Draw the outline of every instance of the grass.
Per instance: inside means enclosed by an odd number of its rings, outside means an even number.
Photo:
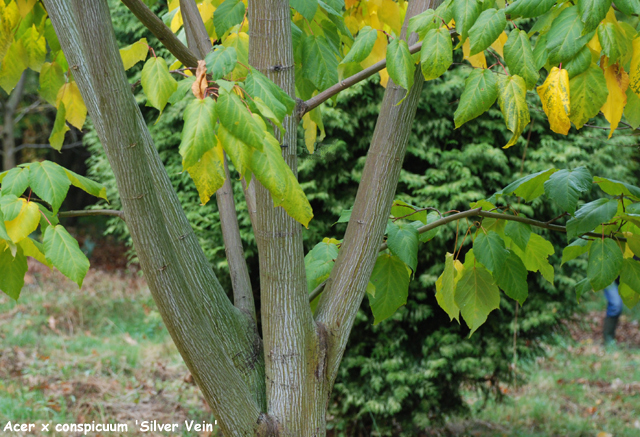
[[[214,422],[211,413],[190,376],[166,330],[142,278],[135,273],[90,271],[81,290],[57,273],[33,262],[26,278],[27,283],[17,304],[5,296],[0,295],[0,431],[8,421],[24,423],[129,423],[131,431],[123,435],[167,435],[157,432],[136,432],[134,420],[156,420],[162,423],[181,423],[185,420]],[[521,387],[502,387],[506,395],[504,402],[485,401],[472,391],[465,397],[473,413],[469,416],[450,418],[445,427],[427,430],[427,435],[458,436],[567,436],[617,437],[640,435],[640,334],[637,323],[640,318],[640,306],[633,312],[626,311],[618,338],[628,341],[606,352],[600,346],[598,327],[604,306],[602,298],[586,303],[588,311],[584,325],[570,329],[574,338],[559,339],[559,345],[549,349],[547,357],[534,363],[521,363],[517,371],[529,374],[528,383]],[[60,433],[41,432],[38,425],[35,435],[51,435]],[[180,435],[189,435],[182,425]]]

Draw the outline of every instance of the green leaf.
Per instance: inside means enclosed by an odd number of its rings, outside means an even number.
[[[195,77],[193,76],[178,81],[178,85],[176,90],[171,96],[168,100],[168,103],[175,104],[185,98],[192,88],[192,86],[195,81]],[[191,97],[194,94],[190,93]]]
[[[517,0],[511,3],[505,10],[506,13],[510,14],[512,18],[518,17],[529,18],[536,18],[546,13],[556,4],[556,0]]]
[[[277,123],[282,123],[286,115],[291,115],[295,107],[295,101],[278,86],[260,72],[252,68],[245,81],[244,89],[252,98],[262,100],[267,107],[272,111],[278,121]]]
[[[232,33],[223,40],[222,45],[226,47],[232,47],[236,50],[238,62],[235,68],[231,74],[231,80],[239,81],[246,77],[248,71],[246,67],[248,65],[249,37],[247,33],[243,32],[239,32],[237,33]],[[219,80],[217,84],[221,84]]]
[[[624,109],[624,115],[627,122],[631,125],[633,129],[637,129],[640,125],[640,97],[629,87],[626,92],[627,99],[627,103]]]
[[[577,6],[572,6],[563,10],[553,22],[547,36],[547,47],[549,54],[549,64],[556,65],[561,62],[565,62],[576,56],[581,49],[591,40],[594,32],[584,33],[584,25],[580,18]]]
[[[46,259],[50,261],[63,275],[75,282],[81,287],[84,278],[89,268],[89,261],[80,249],[77,241],[60,225],[46,227],[43,240]]]
[[[11,251],[5,241],[0,241],[0,270],[2,273],[0,276],[0,290],[16,301],[17,300],[24,285],[24,276],[28,269],[26,257],[24,255],[21,248],[18,248],[15,257],[12,255]]]
[[[498,82],[495,73],[487,69],[473,69],[469,75],[465,82],[465,88],[461,96],[459,104],[454,115],[455,127],[458,128],[467,122],[479,116],[488,110],[494,104],[498,97]]]
[[[407,223],[395,223],[391,222],[388,226],[388,233],[387,244],[392,253],[401,259],[415,274],[417,266],[418,236],[417,228],[413,224]]]
[[[420,235],[420,242],[427,242],[436,237],[442,228],[443,227],[439,226],[421,234]],[[430,212],[427,216],[427,223],[425,224],[430,224],[440,219],[440,215],[436,212]]]
[[[552,255],[555,251],[551,243],[539,235],[534,233],[531,233],[529,241],[525,250],[521,251],[519,247],[515,246],[511,248],[513,252],[517,254],[522,260],[527,270],[535,272],[535,271],[539,271],[546,280],[552,284],[554,279],[554,269],[548,261],[548,256]]]
[[[245,4],[240,0],[226,0],[218,6],[214,13],[213,18],[216,34],[221,37],[232,27],[241,23],[244,17],[245,11]]]
[[[318,286],[329,277],[329,276],[339,252],[338,245],[325,241],[319,243],[310,251],[309,251],[305,257],[305,266],[307,277],[307,284],[309,292],[313,291]]]
[[[474,254],[477,260],[483,264],[491,272],[496,272],[500,270],[505,262],[510,252],[505,247],[503,239],[494,231],[490,231],[485,234],[481,229],[478,236],[475,239],[473,243]]]
[[[585,278],[580,281],[576,283],[575,287],[577,300],[578,301],[580,300],[581,296],[593,290],[592,289],[592,288],[588,278]]]
[[[640,188],[626,183],[611,179],[599,177],[594,177],[594,181],[604,192],[613,196],[617,196],[624,195],[632,198],[636,200],[640,200]]]
[[[258,180],[271,194],[275,207],[282,206],[289,215],[306,227],[313,216],[313,211],[296,177],[283,159],[280,144],[271,134],[266,131],[266,126],[260,117],[256,115],[255,119],[262,130],[262,136],[265,140],[263,150],[251,149],[250,161],[249,165],[253,173]]]
[[[575,212],[579,196],[589,191],[592,185],[592,177],[590,173],[586,168],[581,166],[573,170],[562,169],[556,172],[544,183],[544,189],[548,196],[558,204],[562,210],[568,212],[573,215]]]
[[[71,184],[76,187],[81,189],[89,194],[103,199],[108,201],[106,190],[105,186],[96,182],[85,177],[75,173],[65,168],[64,170]]]
[[[477,0],[455,0],[452,5],[453,9],[453,16],[455,20],[457,33],[459,34],[461,43],[465,41],[468,35],[469,30],[474,24],[478,18],[481,12],[481,3]]]
[[[632,49],[631,43],[627,38],[625,33],[617,23],[606,22],[599,25],[597,31],[599,40],[602,48],[602,52],[609,58],[609,65],[613,64],[619,60],[624,58]]]
[[[437,29],[439,27],[440,19],[437,14],[433,9],[429,9],[417,15],[416,15],[409,20],[408,32],[406,33],[409,35],[414,32],[418,34],[420,40],[424,39],[425,35],[431,30]]]
[[[61,67],[58,63],[55,62],[51,63],[44,63],[41,69],[39,77],[39,86],[38,91],[41,97],[53,106],[55,106],[58,92],[65,82],[64,73]]]
[[[585,26],[584,32],[590,32],[596,29],[600,23],[606,16],[608,11],[611,6],[611,0],[579,0],[577,4],[581,19]]]
[[[429,31],[424,38],[420,54],[420,58],[423,75],[427,81],[435,79],[439,77],[447,71],[453,61],[452,54],[453,48],[449,30],[445,28]]]
[[[449,316],[451,321],[455,319],[459,322],[460,308],[456,305],[454,296],[456,284],[455,278],[457,274],[457,271],[454,266],[454,255],[447,252],[445,260],[445,267],[443,273],[436,283],[436,298],[439,305]]]
[[[585,71],[570,80],[571,104],[570,119],[578,129],[582,128],[587,121],[597,115],[607,100],[608,95],[608,91],[603,71],[597,65],[593,64]]]
[[[618,205],[618,200],[602,198],[586,204],[576,211],[575,217],[569,220],[566,225],[567,229],[567,237],[570,240],[587,232],[593,231],[600,224],[609,222],[616,214]]]
[[[586,46],[579,51],[577,55],[562,65],[562,68],[566,70],[570,79],[586,71],[590,66],[592,61],[592,57],[591,50]]]
[[[427,212],[424,210],[418,211],[419,208],[409,204],[400,200],[395,200],[392,205],[391,212],[392,217],[397,218],[401,218],[407,220],[420,220],[423,224],[427,224]]]
[[[470,47],[470,55],[472,56],[486,50],[500,35],[504,30],[507,23],[504,10],[488,9],[481,13],[473,26],[469,29]]]
[[[205,59],[207,70],[211,75],[214,81],[222,78],[233,72],[237,63],[237,54],[236,50],[233,46],[229,47],[218,45],[206,55]]]
[[[148,100],[147,105],[155,108],[162,112],[172,94],[177,90],[177,82],[170,74],[166,63],[164,59],[160,57],[151,57],[146,61],[141,74],[141,84],[144,92]]]
[[[58,151],[61,151],[63,145],[66,132],[70,130],[66,123],[66,108],[64,103],[60,102],[56,115],[53,128],[49,137],[49,141],[52,148]]]
[[[12,194],[19,198],[29,186],[29,177],[30,171],[28,165],[23,167],[17,167],[9,170],[2,180],[2,189],[1,194],[3,195]]]
[[[500,268],[494,275],[496,279],[496,284],[511,298],[517,301],[522,305],[528,297],[528,287],[527,278],[528,272],[520,257],[509,250],[508,256]]]
[[[620,277],[620,285],[626,285],[632,291],[637,295],[636,300],[634,304],[637,303],[637,299],[640,299],[640,262],[632,259],[624,259],[622,263],[622,267]],[[629,300],[633,300],[633,296],[629,295]]]
[[[571,260],[575,259],[580,256],[588,252],[591,246],[593,240],[577,239],[569,245],[565,247],[563,251],[561,265],[562,265]]]
[[[415,65],[412,59],[407,42],[398,38],[394,38],[388,45],[386,55],[388,72],[392,80],[397,84],[401,86],[406,90],[410,89],[414,81]]]
[[[289,0],[289,5],[293,8],[303,16],[307,21],[311,22],[315,16],[318,6],[318,2],[315,0]]]
[[[465,262],[465,267],[457,283],[455,291],[455,303],[460,309],[462,315],[470,330],[470,336],[485,322],[489,313],[493,310],[499,308],[500,300],[500,293],[498,288],[494,283],[492,276],[486,268],[479,264],[467,266]]]
[[[220,119],[221,125],[232,135],[237,139],[248,146],[262,151],[265,137],[262,129],[253,116],[249,112],[238,96],[234,93],[221,92],[217,102],[216,111]]]
[[[188,171],[192,167],[198,163],[204,154],[213,148],[217,143],[214,129],[217,118],[216,108],[216,104],[213,100],[208,98],[202,99],[194,98],[185,109],[183,117],[184,123],[179,151],[183,159],[182,161],[183,169]]]
[[[5,226],[5,217],[3,212],[1,208],[0,209],[0,239],[5,240],[11,240],[10,236],[8,234],[7,230]]]
[[[615,4],[618,9],[625,14],[628,15],[640,14],[640,3],[636,0],[615,0]]]
[[[528,175],[513,182],[502,190],[501,194],[506,195],[513,194],[523,198],[526,202],[530,202],[544,193],[544,184],[557,170],[553,168],[545,170],[532,174]]]
[[[338,64],[338,60],[334,52],[325,38],[310,35],[304,40],[302,51],[303,76],[310,81],[321,91],[326,89],[338,82],[338,74],[337,70]]]
[[[517,75],[511,76],[499,76],[498,83],[499,92],[498,97],[498,102],[505,120],[506,127],[514,134],[504,148],[507,148],[515,144],[526,126],[530,121],[529,110],[526,101],[526,93],[527,87],[524,79]]]
[[[504,53],[505,61],[511,74],[517,75],[523,78],[528,89],[533,89],[539,77],[538,71],[535,65],[534,57],[530,42],[526,32],[522,30],[513,29],[510,34],[507,41],[504,46]]]
[[[525,250],[530,238],[532,232],[531,227],[529,224],[519,222],[515,221],[508,221],[505,227],[505,235],[511,239],[520,249]]]
[[[360,63],[369,56],[374,46],[377,39],[377,31],[368,26],[364,26],[359,32],[351,48],[340,64],[345,64],[351,62]]]
[[[631,287],[626,284],[620,283],[618,290],[619,294],[623,302],[627,307],[631,309],[635,307],[640,300],[640,293],[635,292]]]
[[[70,181],[62,167],[49,161],[30,163],[30,186],[34,193],[51,205],[54,214],[57,213],[68,191],[70,185]]]
[[[623,261],[623,257],[622,252],[616,242],[610,239],[600,239],[594,241],[589,250],[589,258],[587,270],[587,276],[591,285],[594,290],[598,291],[603,289],[612,283],[618,276],[622,267]]]
[[[370,304],[374,318],[374,325],[390,317],[396,312],[399,307],[406,304],[408,293],[408,289],[410,278],[410,271],[401,259],[392,255],[382,253],[377,257],[370,281],[375,287],[375,296],[368,295]]]
[[[15,195],[9,194],[5,194],[2,196],[0,196],[0,207],[2,212],[4,216],[4,221],[13,221],[19,215],[24,204],[23,200],[19,199]]]
[[[122,60],[125,71],[131,68],[140,61],[144,61],[147,57],[149,50],[149,46],[147,42],[146,38],[141,38],[140,40],[128,46],[123,48],[119,50]]]
[[[544,67],[547,63],[549,54],[547,48],[547,36],[546,34],[538,36],[533,52],[534,64],[537,71]]]

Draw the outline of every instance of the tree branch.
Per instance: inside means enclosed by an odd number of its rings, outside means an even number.
[[[543,222],[521,216],[517,216],[506,214],[494,213],[481,210],[481,208],[477,208],[458,213],[442,218],[431,223],[418,228],[419,235],[451,222],[465,218],[474,216],[478,216],[503,220],[521,222],[536,227],[563,233],[567,233],[566,226],[555,225],[548,222]],[[321,294],[329,280],[325,280],[312,291],[309,294],[309,302],[311,302]],[[603,238],[602,234],[592,232],[588,232],[581,235],[596,238]],[[604,234],[604,238],[610,238],[617,241],[626,242],[626,238],[609,235]],[[386,250],[388,246],[386,242],[380,245],[379,252]]]
[[[353,210],[338,257],[316,311],[316,321],[326,326],[328,332],[327,377],[333,384],[357,313],[365,293],[384,233],[397,185],[414,117],[424,81],[420,68],[414,68],[414,84],[408,92],[390,80],[386,89],[355,201]],[[407,38],[407,27],[410,18],[430,8],[436,7],[442,0],[412,0],[408,7],[401,35],[411,46],[417,42],[418,36],[414,33]],[[319,101],[329,97],[327,92]],[[339,84],[335,92],[343,88]]]
[[[69,64],[75,67],[74,76],[113,171],[130,233],[150,290],[168,331],[217,419],[223,433],[230,435],[254,435],[260,426],[261,408],[252,389],[255,380],[264,380],[261,345],[255,328],[247,317],[234,307],[219,283],[197,240],[182,208],[127,81],[111,21],[107,0],[43,0]]]
[[[58,214],[59,217],[74,217],[97,216],[115,216],[125,221],[124,211],[115,210],[111,210],[98,209],[94,210],[75,210],[60,212]]]
[[[182,64],[188,67],[197,67],[197,58],[158,17],[140,0],[121,0],[129,9],[158,39]]]
[[[234,305],[246,313],[256,322],[256,312],[252,288],[239,228],[236,208],[226,154],[224,154],[224,164],[226,176],[224,184],[216,193],[216,197],[224,243],[232,284],[234,299]],[[207,53],[213,48],[201,16],[194,0],[180,0],[180,5],[189,47],[200,59],[204,59]]]
[[[300,117],[318,106],[325,101],[342,91],[386,68],[387,63],[386,58],[377,63],[341,81],[306,101],[299,103],[298,112]],[[421,50],[422,45],[422,41],[409,47],[410,53],[413,54]]]

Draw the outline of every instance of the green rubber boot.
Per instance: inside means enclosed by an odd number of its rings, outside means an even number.
[[[609,317],[607,316],[604,320],[604,326],[603,330],[604,344],[605,346],[614,345],[616,344],[615,333],[617,326],[619,317]]]

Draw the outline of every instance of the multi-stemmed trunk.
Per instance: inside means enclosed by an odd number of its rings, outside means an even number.
[[[407,91],[389,81],[353,210],[341,251],[314,316],[310,308],[306,281],[302,237],[303,228],[280,208],[274,208],[270,193],[256,181],[245,189],[259,252],[262,338],[258,337],[253,300],[240,241],[230,183],[216,193],[234,288],[234,305],[229,301],[201,250],[168,179],[124,73],[109,14],[107,0],[44,0],[59,38],[116,178],[125,217],[150,289],[169,332],[226,435],[324,436],[328,403],[347,340],[374,265],[394,194],[423,80],[419,71],[405,102],[397,106]],[[249,63],[294,97],[295,87],[289,1],[285,0],[249,0],[250,39]],[[210,46],[200,37],[203,28],[193,0],[180,0],[191,53],[173,40],[175,53],[187,53],[190,60],[201,59]],[[286,163],[297,173],[297,127],[303,107],[285,120],[280,143]],[[166,32],[139,0],[124,1],[138,16],[152,19],[155,32]],[[402,34],[404,38],[408,18],[440,2],[436,0],[411,0]]]

